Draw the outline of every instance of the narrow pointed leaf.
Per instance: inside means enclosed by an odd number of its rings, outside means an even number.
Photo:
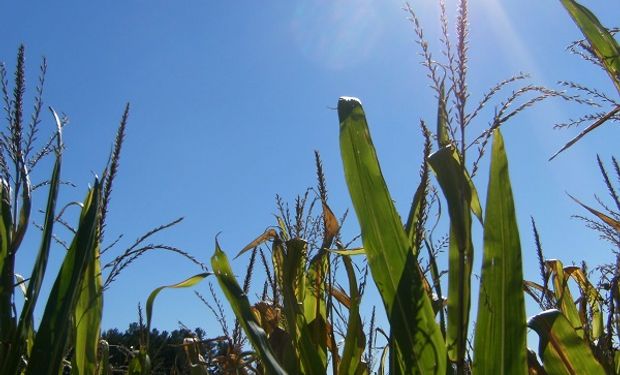
[[[573,195],[568,194],[571,199],[572,199],[581,206],[596,216],[602,221],[609,226],[619,232],[620,232],[620,222],[584,204],[577,199],[572,196]]]
[[[590,132],[597,128],[620,112],[620,106],[616,106],[616,107],[580,132],[578,135],[573,138],[568,142],[548,159],[550,161],[552,160],[565,150],[569,148]]]
[[[564,268],[561,261],[554,259],[545,261],[546,266],[550,272],[554,288],[555,299],[558,307],[571,324],[577,333],[579,337],[583,338],[584,334],[583,323],[582,323],[570,289],[568,285],[569,275],[564,272]]]
[[[448,116],[444,82],[442,81],[440,88],[438,101],[437,124],[437,137],[438,147],[442,148],[451,144],[449,133]]]
[[[535,316],[528,321],[528,326],[537,332],[539,339],[539,355],[543,362],[544,369],[550,374],[563,374],[578,375],[582,374],[595,375],[602,375],[606,373],[601,365],[594,357],[589,346],[579,337],[567,319],[557,310],[548,310]]]
[[[588,317],[583,313],[579,313],[583,324],[587,323],[590,327],[590,334],[593,341],[599,339],[604,332],[604,328],[602,308],[601,302],[603,299],[598,290],[588,279],[586,275],[580,267],[566,267],[565,270],[569,277],[573,278],[579,286],[581,293],[581,298],[585,298],[590,308],[591,315],[589,317],[591,321],[585,322]]]
[[[100,261],[99,256],[99,245],[97,242],[95,251],[95,255],[89,262],[86,269],[74,315],[74,347],[72,373],[76,375],[97,375],[98,354],[101,322],[103,310],[103,286]]]
[[[422,180],[416,190],[405,227],[407,235],[413,247],[414,254],[417,256],[420,249],[415,246],[420,242],[418,238],[417,239],[418,234],[416,230],[419,221],[422,214],[422,202],[425,197],[427,190],[427,181]]]
[[[255,239],[243,248],[235,257],[235,259],[237,258],[244,253],[268,241],[278,237],[278,236],[275,230],[271,228],[269,228],[262,234]]]
[[[169,285],[161,286],[153,290],[149,295],[147,299],[146,307],[147,327],[147,332],[150,332],[150,328],[153,314],[153,306],[155,299],[162,290],[167,289],[174,289],[191,287],[197,284],[201,281],[213,273],[208,272],[197,274],[180,282],[173,284]]]
[[[467,333],[469,322],[472,265],[473,259],[473,247],[471,235],[472,221],[470,211],[472,199],[472,189],[457,152],[451,145],[439,150],[429,157],[429,162],[436,175],[439,184],[447,201],[450,220],[448,294],[448,310],[447,345],[449,358],[463,366],[465,358]]]
[[[10,251],[10,245],[12,241],[13,226],[10,199],[10,192],[6,181],[0,179],[0,313],[0,359],[7,358],[7,352],[11,347],[7,344],[11,342],[16,329],[16,322],[12,312],[12,304],[14,292],[14,276],[15,254]]]
[[[446,368],[446,359],[444,342],[439,327],[435,321],[431,302],[424,288],[420,275],[416,258],[384,181],[375,150],[370,135],[364,112],[358,99],[342,97],[337,104],[340,123],[340,145],[346,180],[354,207],[361,227],[362,239],[373,278],[381,296],[390,323],[394,340],[391,370],[392,374],[408,373],[445,374]]]
[[[524,375],[528,373],[526,338],[527,331],[526,324],[524,295],[522,287],[523,283],[522,256],[512,190],[508,170],[508,163],[500,130],[494,130],[487,199],[485,212],[484,247],[476,328],[474,343],[474,373],[494,375],[509,374],[520,374]]]
[[[322,202],[323,213],[324,227],[324,239],[323,243],[321,247],[326,248],[330,247],[334,239],[338,234],[340,230],[340,225],[336,217],[326,202]]]
[[[100,183],[96,180],[94,186],[89,192],[84,202],[76,235],[66,255],[50,294],[32,350],[26,375],[55,375],[59,373],[74,311],[87,266],[95,254],[97,239],[97,228],[99,227]]]
[[[583,34],[587,39],[598,60],[602,63],[620,93],[620,46],[608,29],[604,27],[590,10],[573,0],[561,0],[563,5],[569,13]]]
[[[366,250],[362,247],[363,248],[343,249],[328,249],[328,251],[337,254],[345,256],[362,255],[366,253]]]
[[[6,357],[7,359],[2,370],[3,373],[15,373],[20,361],[20,357],[27,350],[27,346],[33,344],[28,340],[34,329],[33,324],[34,321],[33,314],[36,304],[47,265],[52,237],[52,233],[55,216],[55,209],[57,196],[60,183],[60,176],[61,158],[58,154],[54,165],[50,182],[41,243],[33,268],[25,295],[24,305],[21,312],[17,329],[14,336],[11,340],[14,344]]]
[[[365,335],[363,329],[363,325],[359,313],[361,298],[358,288],[357,281],[351,259],[346,256],[342,258],[347,274],[349,281],[349,288],[351,300],[351,305],[349,309],[349,317],[347,323],[347,331],[341,361],[338,368],[338,374],[354,375],[363,370],[362,356],[365,348]]]
[[[284,301],[284,309],[288,324],[289,333],[292,337],[301,362],[301,371],[306,374],[324,374],[326,370],[327,358],[320,340],[314,341],[315,333],[312,332],[308,322],[305,317],[303,309],[303,295],[305,292],[305,266],[307,259],[307,245],[306,241],[299,239],[292,239],[286,242],[286,255],[283,260],[283,279],[282,290]]]
[[[326,291],[325,292],[327,267],[329,260],[328,253],[324,251],[320,251],[310,262],[306,275],[305,288],[305,292],[303,296],[303,313],[307,328],[314,350],[319,356],[321,364],[321,368],[327,369],[327,345],[328,341],[327,324]]]
[[[260,326],[252,310],[247,297],[237,282],[226,256],[216,241],[216,247],[215,252],[211,259],[212,268],[220,286],[222,289],[244,331],[266,370],[266,374],[270,375],[274,375],[287,374],[276,359],[265,332]]]

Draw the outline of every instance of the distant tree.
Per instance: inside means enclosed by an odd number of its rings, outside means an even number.
[[[193,331],[184,327],[170,332],[164,330],[160,332],[158,329],[152,329],[149,335],[149,345],[150,349],[149,353],[151,360],[153,374],[185,374],[189,373],[189,368],[182,345],[185,338],[194,337],[202,341],[207,334],[202,328],[197,328]],[[116,328],[108,329],[102,333],[101,338],[107,341],[110,346],[110,363],[114,369],[121,370],[126,369],[131,358],[140,347],[141,337],[144,328],[139,323],[135,322],[129,325],[127,329],[123,332]]]

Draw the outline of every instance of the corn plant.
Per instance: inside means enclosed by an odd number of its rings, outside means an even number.
[[[101,184],[97,178],[83,201],[79,222],[73,239],[54,283],[39,326],[35,328],[33,314],[41,288],[53,239],[53,229],[57,214],[56,203],[59,188],[63,146],[62,139],[63,122],[54,110],[50,108],[57,130],[37,153],[34,149],[42,103],[42,87],[46,65],[43,61],[32,118],[28,126],[24,126],[23,101],[25,91],[24,46],[18,50],[18,55],[13,96],[9,98],[5,69],[1,70],[5,107],[9,124],[7,133],[2,132],[0,166],[2,170],[2,180],[0,216],[0,272],[2,279],[0,297],[2,306],[0,320],[0,371],[4,374],[57,374],[63,366],[67,344],[72,341],[75,345],[72,361],[76,373],[93,374],[97,365],[98,332],[101,317],[102,301],[98,238],[101,223],[102,189]],[[32,202],[31,170],[46,155],[54,155],[55,160],[51,175],[47,183],[49,189],[39,250],[30,275],[27,279],[16,277],[15,260],[29,225]],[[21,312],[17,314],[15,303],[15,293],[20,290],[24,291],[24,301]]]
[[[123,114],[109,161],[100,178],[96,177],[82,202],[75,202],[57,210],[57,198],[60,187],[67,182],[61,181],[61,170],[64,145],[62,139],[63,128],[67,121],[50,108],[55,130],[47,140],[39,142],[46,60],[42,63],[31,117],[28,121],[24,113],[24,97],[26,90],[25,65],[25,47],[20,45],[17,56],[14,85],[11,91],[4,63],[0,65],[0,80],[7,125],[0,133],[0,280],[0,374],[57,374],[66,368],[75,374],[109,374],[111,370],[106,363],[106,343],[99,340],[103,303],[103,292],[123,270],[144,253],[153,250],[165,250],[180,254],[202,266],[200,262],[180,249],[162,244],[143,244],[153,235],[179,222],[180,219],[151,230],[139,238],[123,252],[107,264],[102,264],[101,258],[112,246],[102,246],[105,232],[108,207],[119,162],[129,110],[128,104]],[[47,200],[43,211],[43,224],[38,226],[41,232],[39,248],[30,274],[25,276],[14,268],[30,224],[34,190],[48,188]],[[46,272],[52,244],[64,247],[66,251],[62,264],[53,284],[39,324],[35,326],[34,315]],[[53,166],[45,181],[37,184],[32,184],[33,171],[45,157],[53,157]],[[62,217],[69,207],[81,207],[77,225],[73,226]],[[72,238],[68,243],[54,233],[58,223],[69,229]],[[109,268],[106,279],[101,273]],[[20,309],[17,300],[21,298],[23,302]]]
[[[341,98],[338,104],[341,152],[348,186],[361,229],[363,248],[349,253],[364,253],[383,302],[390,325],[389,350],[384,352],[379,368],[395,374],[443,374],[447,372],[466,373],[524,373],[528,371],[521,251],[503,142],[498,128],[521,111],[544,99],[554,96],[567,98],[562,93],[529,84],[515,91],[499,105],[488,129],[470,141],[466,130],[494,95],[508,85],[527,78],[522,74],[501,82],[490,90],[472,111],[468,109],[467,70],[468,9],[466,1],[459,1],[456,47],[449,42],[446,5],[440,0],[444,53],[448,60],[446,64],[438,64],[433,58],[415,13],[408,7],[426,66],[438,99],[437,133],[438,151],[429,156],[425,149],[424,177],[431,167],[447,200],[450,225],[447,311],[433,302],[433,291],[442,300],[441,288],[435,263],[432,283],[428,281],[419,261],[421,246],[426,243],[423,225],[429,180],[425,176],[415,194],[407,222],[402,223],[383,179],[361,103],[355,98]],[[272,252],[276,277],[282,280],[287,333],[292,338],[289,352],[296,357],[277,357],[271,344],[273,336],[266,330],[255,330],[261,323],[247,312],[251,305],[237,287],[231,287],[235,279],[220,282],[235,309],[236,316],[246,324],[244,328],[263,363],[268,363],[266,373],[286,371],[320,374],[326,368],[323,358],[310,349],[315,342],[304,339],[308,317],[304,315],[302,293],[306,279],[298,274],[307,248],[296,238],[283,238],[272,231],[267,234],[274,242]],[[473,216],[484,226],[484,251],[477,323],[474,335],[474,359],[468,351],[468,332],[470,324],[472,262],[474,254],[472,234]],[[472,179],[492,134],[493,140],[488,193],[484,221],[481,205]],[[225,275],[232,277],[226,258],[218,247],[212,268],[225,266]],[[466,162],[467,150],[477,145],[479,150],[470,172]],[[349,328],[357,323],[349,321]],[[355,358],[362,358],[358,350]],[[297,363],[283,363],[283,359]]]

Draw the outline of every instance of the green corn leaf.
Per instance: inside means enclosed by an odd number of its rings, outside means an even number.
[[[413,201],[405,228],[408,237],[413,247],[414,254],[417,256],[420,249],[415,246],[418,242],[416,230],[416,226],[422,213],[421,211],[422,205],[422,199],[425,199],[424,195],[426,192],[426,181],[421,181],[414,195]]]
[[[367,253],[363,247],[362,248],[344,249],[327,249],[329,252],[345,256],[362,255]]]
[[[329,258],[328,253],[324,251],[320,251],[310,262],[306,275],[305,288],[305,292],[303,296],[303,313],[307,328],[307,332],[310,336],[314,351],[320,356],[321,368],[327,369],[327,341],[328,343],[327,313],[325,293],[325,288],[327,269]]]
[[[528,374],[526,335],[527,334],[525,310],[521,248],[513,198],[508,169],[508,163],[501,134],[498,129],[494,131],[489,179],[484,232],[484,252],[482,265],[478,311],[474,344],[474,373],[494,375],[509,374]]]
[[[276,359],[268,340],[266,333],[260,326],[251,308],[247,297],[237,282],[226,256],[216,241],[216,247],[215,252],[211,259],[212,268],[220,286],[223,291],[243,329],[261,361],[267,375],[278,374],[286,374]]]
[[[561,0],[561,2],[590,44],[595,55],[605,68],[620,93],[620,47],[609,30],[602,25],[594,14],[590,10],[573,0]]]
[[[5,362],[5,359],[12,359],[7,352],[12,348],[7,344],[12,342],[12,338],[16,328],[16,322],[12,312],[12,305],[14,290],[13,286],[14,282],[14,272],[15,254],[10,252],[10,244],[12,241],[13,228],[9,188],[6,181],[0,179],[0,362]]]
[[[90,260],[85,273],[74,315],[74,347],[72,373],[76,375],[96,375],[97,371],[98,360],[97,356],[99,347],[100,329],[103,310],[103,286],[99,253],[99,243],[97,242],[94,256]]]
[[[99,211],[101,195],[101,189],[99,181],[95,180],[94,186],[89,192],[84,202],[77,231],[73,241],[66,255],[50,294],[32,350],[26,375],[57,375],[60,371],[64,351],[77,301],[84,278],[87,266],[94,256],[97,240],[97,229],[99,225]]]
[[[307,245],[306,241],[299,239],[292,239],[286,242],[286,254],[283,265],[283,279],[282,290],[284,301],[284,310],[287,320],[289,329],[289,333],[292,337],[299,355],[301,366],[301,371],[306,374],[324,374],[326,371],[327,360],[326,355],[321,345],[315,345],[313,338],[317,335],[312,332],[309,323],[305,318],[302,303],[305,290],[305,267],[307,256]]]
[[[620,93],[620,46],[608,29],[604,27],[590,10],[573,0],[560,0],[563,5],[588,41],[592,50],[610,77],[618,92]],[[587,127],[551,156],[549,160],[553,159],[558,155],[573,145],[587,134],[609,120],[620,111],[620,106],[616,106],[615,108]]]
[[[162,290],[167,289],[175,289],[191,287],[197,284],[201,281],[213,273],[208,272],[204,272],[190,277],[180,282],[174,284],[161,286],[153,290],[149,295],[147,299],[146,307],[147,329],[147,333],[150,332],[151,323],[153,314],[153,306],[155,299]],[[147,343],[148,341],[148,333],[147,335]],[[148,349],[148,342],[147,347]]]
[[[437,135],[438,147],[442,148],[451,144],[449,133],[447,107],[444,82],[442,81],[441,83],[438,101],[437,126]]]
[[[583,325],[579,316],[579,313],[573,299],[572,294],[568,285],[569,275],[564,272],[564,268],[562,262],[558,260],[552,259],[544,262],[549,271],[552,278],[554,289],[555,298],[557,302],[557,306],[571,324],[580,338],[584,338],[584,332]]]
[[[564,270],[567,275],[575,280],[579,286],[581,293],[581,298],[585,299],[590,308],[591,316],[590,315],[591,321],[587,322],[590,327],[590,337],[592,341],[597,340],[603,335],[604,331],[603,315],[601,302],[603,299],[598,290],[589,280],[583,270],[578,267],[572,266],[570,267],[565,267]],[[580,312],[580,317],[583,324],[585,324],[586,314]]]
[[[27,350],[28,345],[32,345],[29,339],[33,332],[33,314],[36,304],[47,265],[51,243],[53,226],[55,218],[55,210],[60,181],[61,154],[58,154],[53,168],[44,220],[42,241],[33,268],[25,295],[24,305],[21,312],[18,326],[12,341],[14,344],[11,348],[4,366],[1,373],[11,374],[15,373],[19,364],[19,357],[29,350]]]
[[[569,322],[559,310],[549,310],[532,317],[528,322],[528,326],[537,332],[539,339],[539,355],[543,362],[544,369],[550,374],[563,374],[578,375],[582,374],[595,375],[601,375],[605,374],[605,370],[601,365],[594,357],[589,346],[579,337]]]
[[[429,164],[434,171],[439,184],[447,201],[450,220],[448,293],[448,311],[447,344],[449,358],[462,367],[465,359],[467,333],[469,322],[472,265],[473,259],[473,247],[471,235],[472,221],[470,211],[473,193],[457,152],[452,145],[439,150],[429,157]]]
[[[444,342],[439,327],[435,321],[431,302],[424,288],[416,258],[386,186],[371,138],[363,109],[358,99],[343,97],[338,101],[338,111],[340,123],[340,145],[345,174],[351,197],[361,228],[362,237],[366,254],[373,278],[381,295],[391,326],[394,341],[390,373],[395,374],[405,373],[446,374],[446,359]]]
[[[347,331],[341,361],[338,368],[338,374],[354,375],[360,373],[364,368],[362,361],[362,357],[365,347],[365,335],[363,329],[363,325],[359,313],[361,298],[358,288],[357,281],[352,262],[349,257],[343,256],[342,260],[346,270],[349,282],[349,290],[351,301],[349,309],[349,316],[347,324]]]
[[[438,100],[437,127],[437,136],[438,146],[440,149],[447,148],[454,145],[452,141],[451,142],[448,121],[447,102],[443,80],[440,88],[440,94]],[[477,192],[469,174],[465,168],[461,168],[464,174],[471,192],[471,210],[482,224],[482,210],[480,201]],[[454,156],[460,164],[460,159],[457,152],[454,151]]]

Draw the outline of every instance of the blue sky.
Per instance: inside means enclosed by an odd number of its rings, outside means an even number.
[[[78,185],[63,192],[63,201],[82,199],[94,173],[99,173],[105,165],[125,102],[131,102],[129,128],[109,215],[108,239],[124,234],[117,252],[147,230],[178,217],[186,217],[182,223],[160,235],[156,241],[180,247],[208,264],[214,248],[214,237],[219,232],[222,247],[232,255],[274,222],[276,192],[289,201],[314,183],[313,149],[321,152],[328,181],[332,209],[339,217],[350,205],[339,155],[336,103],[339,96],[357,96],[363,101],[386,179],[401,215],[405,216],[417,181],[421,142],[418,124],[421,118],[434,125],[436,103],[415,45],[415,35],[399,0],[298,0],[242,3],[188,0],[183,2],[162,1],[64,2],[5,2],[1,3],[0,58],[12,73],[18,44],[26,44],[29,86],[32,90],[42,55],[49,63],[44,102],[69,116],[70,124],[65,130],[64,179]],[[612,260],[609,246],[570,215],[583,212],[564,193],[568,192],[594,205],[594,194],[606,195],[595,164],[596,152],[607,162],[613,154],[614,126],[605,126],[550,163],[547,158],[578,131],[553,131],[553,125],[585,110],[574,104],[551,100],[509,122],[504,131],[520,225],[526,276],[534,280],[538,274],[529,220],[531,214],[537,221],[547,256],[573,263],[585,259],[592,265]],[[576,80],[613,94],[613,88],[603,73],[564,50],[566,45],[581,36],[558,1],[521,1],[471,0],[470,84],[472,106],[492,84],[522,71],[532,74],[530,82],[555,87],[558,80]],[[125,327],[137,318],[136,308],[154,288],[183,279],[201,270],[182,258],[169,254],[152,254],[139,260],[123,273],[105,296],[104,328]],[[175,329],[179,320],[189,326],[213,327],[213,317],[190,290],[162,292],[155,308],[154,327]],[[435,53],[439,55],[437,1],[412,1]],[[607,26],[614,26],[620,15],[618,7],[585,0]],[[24,248],[17,268],[28,273],[34,253]],[[47,278],[51,279],[65,250],[55,248]],[[493,107],[471,129],[470,138],[485,129]],[[484,201],[486,174],[482,172],[475,180]],[[358,234],[353,220],[344,229],[346,239]],[[45,114],[42,132],[52,130],[51,118]],[[246,258],[234,262],[235,271],[243,273]],[[482,243],[474,243],[480,260]],[[456,1],[447,1],[452,16]],[[34,175],[46,179],[43,167]],[[208,295],[205,283],[196,289]],[[482,170],[488,169],[488,159],[483,159]]]

